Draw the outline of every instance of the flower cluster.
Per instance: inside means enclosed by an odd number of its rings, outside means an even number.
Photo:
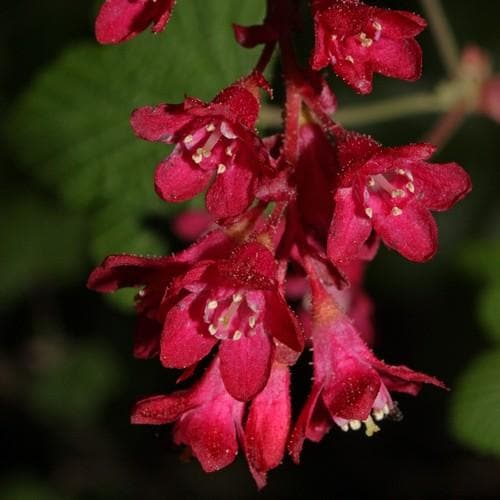
[[[155,190],[167,202],[182,202],[204,192],[207,214],[190,213],[177,220],[174,227],[186,239],[195,239],[187,249],[170,257],[110,256],[92,272],[87,285],[92,289],[108,293],[123,287],[137,287],[136,307],[138,316],[134,353],[139,358],[157,357],[165,368],[182,370],[179,390],[138,401],[132,412],[132,423],[156,425],[172,423],[174,442],[188,446],[207,473],[231,464],[240,448],[259,487],[265,485],[267,472],[280,464],[287,450],[297,463],[305,440],[319,441],[333,426],[345,431],[364,428],[368,437],[379,430],[381,420],[399,413],[393,393],[417,394],[424,383],[444,387],[436,378],[379,360],[369,346],[373,341],[372,302],[363,289],[364,268],[376,255],[381,242],[411,261],[422,262],[432,257],[437,249],[437,226],[430,212],[447,210],[471,190],[469,177],[457,163],[431,163],[435,148],[428,143],[386,148],[372,138],[343,128],[335,120],[336,96],[318,71],[328,66],[359,93],[371,93],[373,73],[413,81],[421,72],[421,50],[415,38],[426,26],[419,15],[368,6],[358,0],[312,0],[311,7],[315,30],[315,45],[308,69],[300,67],[293,52],[292,33],[299,18],[295,1],[268,0],[268,15],[261,26],[234,26],[236,38],[244,46],[264,45],[262,56],[251,73],[220,92],[210,103],[189,97],[181,103],[141,107],[133,112],[131,122],[134,132],[144,140],[174,144],[174,150],[156,167]],[[105,0],[96,23],[97,38],[104,43],[117,43],[131,38],[151,25],[156,32],[165,27],[175,2],[171,0]],[[262,74],[276,48],[280,49],[286,93],[283,131],[263,139],[256,131],[262,90],[272,93]],[[312,351],[313,381],[310,394],[298,416],[291,415],[290,367]]]

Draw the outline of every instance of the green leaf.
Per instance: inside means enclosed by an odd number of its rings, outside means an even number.
[[[500,280],[494,284],[496,285],[486,288],[479,297],[478,311],[480,320],[485,330],[494,341],[500,341]]]
[[[0,248],[0,274],[2,278],[2,285],[0,295],[0,308],[6,306],[35,286],[55,284],[60,285],[71,281],[82,269],[84,241],[84,226],[82,218],[74,214],[61,211],[60,207],[54,206],[41,197],[23,195],[25,196],[4,200],[0,218],[0,224],[2,228],[2,244]]]
[[[144,142],[134,136],[129,127],[129,114],[134,107],[162,102],[180,102],[186,93],[208,100],[222,88],[250,71],[257,58],[258,49],[249,50],[239,47],[233,38],[231,23],[257,23],[263,18],[264,1],[236,2],[232,0],[191,0],[178,3],[165,33],[155,36],[148,32],[129,42],[118,46],[103,47],[94,42],[83,43],[69,48],[35,80],[15,108],[8,123],[6,131],[21,162],[29,172],[48,186],[57,189],[69,206],[96,213],[114,222],[99,225],[91,236],[95,255],[100,251],[154,253],[163,249],[143,225],[144,216],[169,212],[153,192],[153,167],[170,151],[166,146]]]
[[[467,446],[484,453],[500,455],[500,349],[482,355],[475,359],[462,375],[453,393],[451,420],[452,430],[457,439]]]

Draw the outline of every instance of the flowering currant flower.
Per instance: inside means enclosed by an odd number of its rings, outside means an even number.
[[[155,107],[138,108],[132,115],[131,124],[137,135],[146,140],[177,144],[172,154],[158,166],[155,178],[156,191],[164,200],[174,202],[184,201],[203,191],[215,177],[207,192],[206,201],[207,209],[214,217],[225,218],[237,216],[247,209],[253,200],[261,175],[272,169],[270,157],[264,145],[255,132],[255,125],[259,110],[259,100],[255,95],[257,88],[256,79],[252,77],[224,90],[209,104],[193,98],[187,98],[182,104],[176,105],[163,104]]]
[[[385,76],[411,81],[417,80],[421,73],[422,59],[421,48],[414,39],[426,26],[426,22],[418,15],[403,11],[395,11],[369,6],[358,0],[315,0],[313,4],[315,33],[315,46],[311,61],[312,69],[319,70],[330,64],[334,72],[359,93],[368,95],[372,90],[373,73],[379,73]]]
[[[422,262],[432,257],[437,249],[437,226],[429,211],[444,211],[451,207],[471,190],[470,177],[457,163],[433,164],[426,162],[436,149],[428,144],[417,144],[399,147],[385,148],[366,136],[350,134],[349,138],[338,146],[341,172],[338,188],[334,196],[335,207],[328,240],[328,254],[333,263],[340,265],[356,260],[373,229],[387,246],[394,249],[409,260]]]
[[[174,443],[188,445],[206,472],[217,471],[233,462],[238,452],[238,441],[244,451],[251,471],[259,487],[263,487],[266,483],[267,472],[279,465],[283,458],[289,431],[291,410],[289,389],[290,379],[288,367],[278,363],[274,363],[266,386],[249,404],[248,412],[245,419],[245,403],[235,399],[227,392],[221,378],[218,358],[216,358],[198,383],[190,389],[176,392],[170,395],[151,397],[138,402],[132,412],[131,423],[160,425],[175,422],[174,432]]]
[[[318,442],[330,428],[332,421],[344,431],[360,429],[364,423],[368,437],[379,430],[376,422],[382,420],[396,409],[390,393],[394,391],[416,395],[424,383],[432,384],[439,387],[444,387],[443,383],[435,378],[412,370],[404,366],[390,366],[379,360],[362,340],[352,322],[337,306],[333,300],[319,284],[313,282],[313,322],[312,331],[314,382],[312,389],[299,417],[290,442],[290,452],[297,463],[305,438]]]
[[[158,354],[160,336],[165,316],[165,308],[163,304],[165,293],[174,278],[185,274],[196,261],[200,260],[227,256],[234,245],[231,239],[222,231],[213,231],[184,251],[172,257],[145,257],[133,255],[112,255],[106,258],[103,263],[92,272],[88,280],[87,286],[91,289],[105,293],[110,293],[124,287],[142,287],[136,298],[136,307],[138,315],[138,322],[135,335],[134,348],[134,355],[139,358],[149,358]]]
[[[103,44],[116,44],[131,39],[152,25],[152,32],[157,33],[163,30],[168,22],[176,0],[106,0],[102,6],[96,20],[95,31],[97,40]]]
[[[243,401],[251,399],[262,390],[268,378],[273,359],[279,356],[280,350],[275,347],[283,344],[295,352],[301,352],[303,341],[295,319],[280,292],[276,280],[277,267],[272,253],[259,243],[247,243],[237,248],[228,259],[201,263],[174,282],[168,293],[170,301],[178,301],[167,313],[161,338],[160,357],[164,366],[172,368],[186,368],[200,361],[219,341],[220,370],[226,388],[233,397]]]

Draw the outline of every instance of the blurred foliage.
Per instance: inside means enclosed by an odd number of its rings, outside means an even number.
[[[75,43],[67,49],[35,79],[14,108],[8,121],[7,136],[26,171],[62,195],[66,206],[82,210],[94,210],[95,218],[90,228],[90,248],[96,261],[111,252],[159,253],[165,250],[165,245],[144,224],[144,217],[153,214],[165,214],[177,209],[161,202],[152,189],[153,168],[170,151],[163,145],[147,143],[134,137],[128,123],[129,114],[134,107],[163,102],[180,102],[186,94],[209,99],[223,87],[250,71],[257,52],[243,49],[233,42],[231,22],[248,23],[257,22],[263,14],[263,5],[256,2],[243,2],[235,13],[232,0],[213,2],[191,0],[177,8],[168,27],[168,36],[153,36],[147,32],[130,43],[103,48],[94,42]]]
[[[162,203],[154,193],[152,176],[156,163],[168,154],[168,147],[144,142],[134,137],[127,122],[133,107],[162,102],[180,102],[186,93],[209,100],[219,89],[249,71],[258,54],[234,44],[230,22],[250,24],[261,21],[265,0],[179,0],[166,32],[156,36],[146,33],[118,47],[99,47],[92,37],[93,16],[100,0],[46,1],[21,0],[0,5],[0,104],[8,110],[2,114],[0,156],[3,174],[0,220],[2,226],[0,318],[2,345],[0,352],[0,426],[3,460],[0,478],[0,500],[65,499],[252,498],[258,497],[243,461],[215,475],[204,475],[196,462],[181,463],[165,429],[130,428],[128,421],[129,406],[140,396],[171,390],[174,376],[156,361],[136,363],[131,354],[133,320],[83,287],[90,267],[110,252],[163,253],[178,246],[168,229],[168,218],[183,207]],[[355,498],[378,492],[392,498],[428,498],[438,493],[455,498],[492,496],[500,490],[497,460],[491,458],[500,450],[500,318],[500,244],[498,238],[499,128],[483,117],[470,117],[439,155],[437,161],[459,161],[471,173],[474,193],[450,212],[439,216],[441,252],[426,266],[415,265],[384,249],[369,270],[367,286],[377,305],[378,352],[388,362],[403,363],[442,377],[453,390],[449,422],[446,417],[449,395],[428,389],[416,400],[401,398],[405,422],[388,426],[369,442],[362,436],[333,433],[318,446],[307,445],[301,468],[285,462],[258,498],[315,497]],[[472,40],[488,48],[499,66],[498,20],[500,3],[444,0],[444,6],[461,41]],[[431,88],[444,74],[430,34],[420,37],[425,53],[424,78],[415,85],[376,77],[375,91],[366,101]],[[360,129],[391,145],[417,140],[432,126],[434,117],[422,116]],[[362,99],[334,78],[330,78],[341,106],[358,105]],[[376,0],[375,4],[410,10],[419,9],[416,0]],[[133,290],[114,295],[114,303],[132,305]],[[297,380],[296,404],[309,388]],[[296,35],[304,40],[311,32],[310,26]]]
[[[490,340],[499,343],[488,351],[482,353],[472,361],[459,378],[453,399],[450,423],[454,434],[465,444],[484,453],[493,453],[500,456],[500,239],[491,242],[479,241],[470,246],[463,254],[463,261],[468,272],[482,281],[484,287],[479,295],[477,311],[478,317],[485,334],[489,335]]]

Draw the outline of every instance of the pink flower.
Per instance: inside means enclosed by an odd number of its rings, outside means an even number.
[[[275,348],[283,344],[296,352],[302,351],[303,341],[295,319],[280,292],[276,280],[277,267],[272,253],[259,243],[247,243],[237,248],[228,259],[201,263],[173,283],[168,295],[171,302],[177,302],[167,313],[161,338],[160,357],[164,366],[174,368],[185,368],[199,362],[219,341],[220,370],[227,391],[236,399],[243,401],[253,398],[265,386],[273,360],[281,352]]]
[[[102,6],[96,20],[95,29],[96,37],[99,42],[103,44],[116,44],[131,39],[152,25],[152,32],[157,33],[163,30],[168,22],[176,0],[106,0]]]
[[[210,185],[206,197],[207,210],[215,217],[224,218],[237,216],[249,207],[253,200],[261,176],[271,169],[270,158],[266,148],[254,131],[259,109],[259,99],[255,96],[257,81],[253,77],[223,90],[210,104],[189,97],[182,104],[176,105],[163,104],[155,107],[146,107],[138,109],[132,114],[131,123],[135,133],[145,140],[177,144],[172,154],[158,166],[155,179],[156,190],[164,200],[174,202],[184,201],[198,194]]]
[[[112,255],[106,258],[103,263],[92,272],[87,283],[88,288],[104,293],[110,293],[125,287],[142,287],[136,298],[136,307],[138,315],[138,322],[135,335],[134,348],[134,355],[139,358],[149,358],[158,354],[160,337],[166,312],[163,304],[165,293],[174,279],[185,274],[198,260],[227,256],[234,243],[221,231],[214,231],[184,251],[173,257],[145,257],[133,255]]]
[[[364,94],[371,93],[373,74],[379,73],[385,76],[412,81],[418,79],[421,73],[422,57],[420,46],[414,39],[426,26],[426,22],[418,15],[403,11],[395,11],[366,5],[358,0],[315,0],[313,4],[315,31],[315,46],[311,61],[312,69],[319,70],[330,64],[333,71],[358,92]]]
[[[313,347],[314,383],[310,394],[302,410],[292,435],[289,447],[294,460],[298,462],[305,438],[318,442],[330,428],[332,421],[344,431],[360,429],[364,424],[368,437],[379,430],[377,423],[397,409],[389,392],[394,391],[416,395],[424,383],[432,384],[439,387],[446,387],[438,379],[412,370],[404,366],[391,366],[379,360],[362,340],[349,318],[341,312],[333,301],[317,284],[313,285],[313,300],[314,304],[312,341]]]
[[[344,265],[358,258],[373,229],[387,246],[394,249],[410,260],[420,262],[430,259],[437,250],[437,226],[429,211],[445,211],[471,191],[470,177],[457,163],[431,164],[427,161],[436,149],[429,144],[416,144],[402,147],[384,148],[366,136],[352,134],[339,147],[341,174],[338,188],[335,194],[335,207],[328,240],[328,256],[336,265]]]
[[[260,489],[265,485],[267,472],[279,465],[283,458],[290,425],[290,398],[289,391],[290,377],[288,367],[277,363],[273,365],[266,387],[249,403],[248,413],[245,413],[245,403],[236,400],[227,392],[221,378],[218,358],[216,358],[198,383],[190,389],[176,392],[166,396],[154,396],[138,402],[132,412],[132,423],[160,425],[175,422],[173,434],[175,443],[189,446],[205,472],[213,472],[225,467],[234,461],[240,444],[244,451],[251,471]]]

